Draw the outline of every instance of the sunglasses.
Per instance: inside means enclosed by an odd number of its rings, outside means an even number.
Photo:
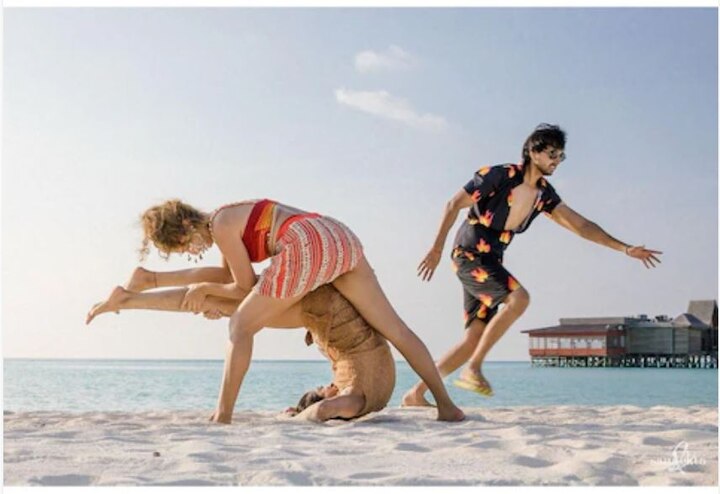
[[[560,162],[564,161],[567,157],[565,153],[566,152],[556,150],[556,149],[549,151],[546,149],[545,151],[549,158],[553,160],[558,159],[559,159],[559,163]]]

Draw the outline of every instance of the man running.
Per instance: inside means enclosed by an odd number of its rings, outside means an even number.
[[[643,246],[631,246],[612,237],[599,226],[568,207],[544,177],[550,176],[565,158],[566,133],[556,125],[540,124],[525,141],[522,152],[522,163],[482,167],[467,184],[448,202],[433,246],[418,267],[418,275],[427,282],[431,279],[440,259],[447,235],[461,209],[470,208],[467,216],[456,236],[452,253],[453,267],[464,289],[465,338],[436,363],[443,378],[470,360],[455,382],[456,386],[488,396],[493,394],[491,386],[481,373],[481,366],[488,352],[529,305],[529,293],[503,266],[503,253],[516,234],[524,232],[542,211],[560,225],[588,240],[598,243],[640,260],[649,268],[660,262],[656,255],[662,252],[647,249]],[[430,406],[423,396],[427,388],[420,382],[407,392],[402,403],[408,406]]]

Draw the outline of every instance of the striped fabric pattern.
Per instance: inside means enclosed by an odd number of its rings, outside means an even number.
[[[261,275],[254,289],[261,295],[277,298],[288,298],[302,295],[320,286],[331,282],[341,275],[353,269],[363,257],[362,246],[358,238],[347,226],[330,217],[314,215],[299,215],[288,220],[289,224],[282,227],[283,232],[277,242],[278,253],[272,257],[270,266]]]
[[[249,218],[242,238],[248,252],[251,262],[259,262],[268,258],[269,254],[267,251],[267,239],[272,227],[274,211],[278,203],[264,199],[255,204],[252,210]]]

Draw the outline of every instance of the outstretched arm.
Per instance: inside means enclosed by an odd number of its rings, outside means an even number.
[[[436,268],[440,261],[445,242],[450,229],[455,222],[458,214],[460,210],[471,206],[474,202],[471,195],[467,193],[463,188],[457,193],[446,204],[439,229],[432,247],[425,257],[418,266],[418,276],[422,277],[423,281],[430,281]]]
[[[183,309],[188,309],[199,313],[204,297],[210,295],[239,300],[243,298],[252,288],[258,279],[254,272],[247,249],[238,237],[239,233],[235,221],[224,212],[220,212],[215,218],[213,225],[213,233],[215,241],[223,256],[232,275],[232,280],[226,283],[201,282],[190,286],[182,305]]]
[[[655,263],[661,262],[656,255],[663,252],[647,249],[643,246],[632,246],[616,239],[603,230],[600,226],[584,217],[563,203],[560,203],[552,212],[550,216],[555,222],[583,238],[594,242],[612,249],[620,251],[634,258],[641,260],[646,268],[655,267]]]

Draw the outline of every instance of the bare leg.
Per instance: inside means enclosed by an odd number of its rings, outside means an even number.
[[[406,359],[413,369],[428,385],[438,404],[438,420],[457,421],[465,419],[463,412],[453,404],[446,390],[429,352],[423,343],[402,320],[391,306],[380,286],[374,273],[367,260],[363,258],[355,269],[337,278],[333,284],[351,303],[368,323],[375,328],[393,344]]]
[[[488,352],[509,328],[524,312],[529,304],[529,293],[522,287],[509,294],[504,301],[504,305],[490,321],[487,326],[475,350],[470,358],[469,365],[461,372],[461,379],[489,386],[482,374],[481,369],[482,364]]]
[[[232,282],[232,276],[228,269],[221,267],[210,267],[194,268],[182,270],[165,272],[157,272],[148,270],[142,267],[137,267],[133,272],[130,279],[124,288],[133,292],[140,292],[151,289],[165,287],[186,286],[193,283],[205,282],[228,283]]]
[[[463,340],[455,346],[438,361],[437,366],[441,377],[445,377],[453,372],[468,361],[479,342],[485,328],[485,323],[476,318],[466,330]],[[403,396],[402,403],[403,406],[432,406],[432,404],[425,399],[424,394],[428,389],[426,385],[423,381],[419,381]]]
[[[122,310],[136,309],[181,312],[190,312],[181,308],[181,304],[188,289],[182,288],[146,293],[135,293],[118,286],[111,293],[108,299],[95,305],[87,315],[86,324],[90,323],[96,316],[106,312],[118,312]],[[285,328],[302,327],[301,307],[297,304],[274,318],[267,324],[272,327]],[[225,316],[231,316],[239,306],[239,301],[218,297],[208,296],[201,311],[219,310]]]
[[[226,423],[231,423],[233,409],[245,375],[249,366],[252,354],[254,335],[267,325],[275,318],[296,304],[301,300],[302,296],[285,299],[278,299],[260,295],[253,291],[245,299],[235,313],[231,316],[229,328],[230,337],[227,347],[222,381],[216,410],[210,419],[215,422]]]

